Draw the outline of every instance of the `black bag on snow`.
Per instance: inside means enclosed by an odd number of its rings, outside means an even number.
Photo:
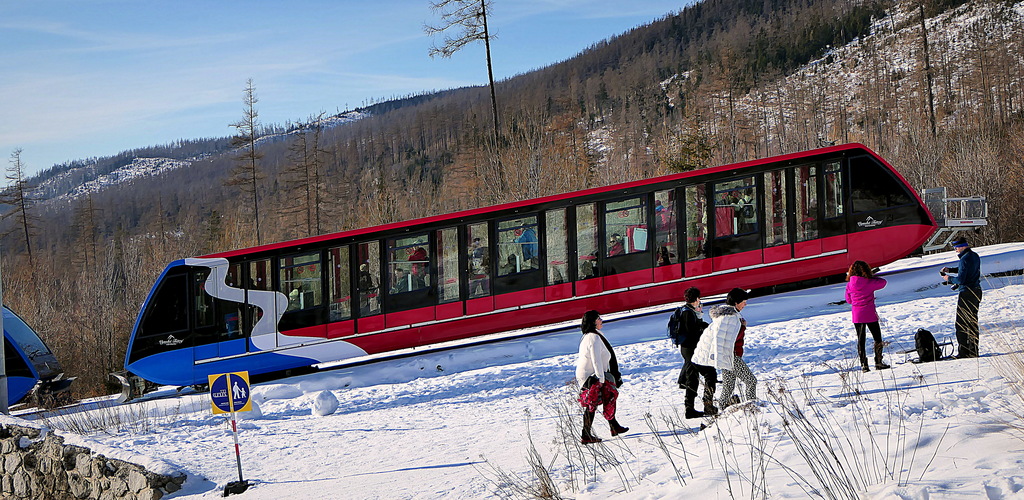
[[[915,347],[919,358],[919,362],[927,362],[936,361],[941,358],[942,352],[932,333],[926,329],[920,328],[915,334]]]

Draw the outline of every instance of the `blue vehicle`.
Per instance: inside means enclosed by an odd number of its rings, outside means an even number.
[[[74,378],[65,378],[61,366],[52,352],[33,329],[26,324],[19,316],[3,305],[3,320],[5,359],[8,388],[8,405],[12,406],[23,401],[38,405],[54,401],[57,394],[67,391]]]

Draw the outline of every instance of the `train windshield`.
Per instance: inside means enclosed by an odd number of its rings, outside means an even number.
[[[15,376],[21,370],[29,370],[28,366],[20,367],[27,362],[33,366],[40,378],[47,379],[62,372],[62,368],[51,351],[34,330],[30,327],[16,314],[4,307],[3,312],[3,328],[6,334],[21,350],[26,356],[27,360],[12,359],[12,356],[19,357],[11,346],[5,346],[5,355],[8,362],[8,376]]]
[[[50,355],[53,353],[49,349],[32,329],[14,313],[4,307],[3,314],[3,326],[4,330],[11,338],[25,353],[31,360],[41,355]]]

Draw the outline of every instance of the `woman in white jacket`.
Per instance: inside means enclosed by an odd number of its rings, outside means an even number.
[[[736,342],[745,322],[739,312],[745,307],[748,295],[743,289],[735,288],[727,294],[726,304],[714,306],[709,312],[712,321],[702,336],[695,349],[692,359],[693,364],[716,368],[723,371],[723,390],[719,401],[729,401],[737,376],[744,382],[749,393],[753,391],[756,381],[741,358],[735,356]],[[713,415],[718,409],[711,406],[712,411],[708,412],[708,406],[705,401],[705,414]]]
[[[598,404],[603,406],[603,415],[609,422],[612,436],[627,432],[628,428],[622,426],[615,420],[616,404],[618,393],[617,387],[621,385],[621,375],[615,355],[609,343],[600,330],[603,323],[597,311],[591,310],[584,314],[581,324],[582,335],[575,373],[577,381],[581,389],[579,401],[584,410],[584,416],[581,443],[586,444],[602,442],[591,430]]]

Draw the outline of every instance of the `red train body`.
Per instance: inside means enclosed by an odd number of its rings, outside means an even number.
[[[904,257],[922,246],[936,226],[917,194],[890,165],[861,144],[850,144],[335,234],[222,253],[171,263],[161,276],[140,313],[124,365],[128,371],[154,383],[182,385],[202,384],[208,374],[244,370],[259,374],[575,319],[586,309],[614,312],[679,301],[685,288],[696,285],[708,296],[736,287],[759,288],[843,273],[855,259],[879,266]]]

